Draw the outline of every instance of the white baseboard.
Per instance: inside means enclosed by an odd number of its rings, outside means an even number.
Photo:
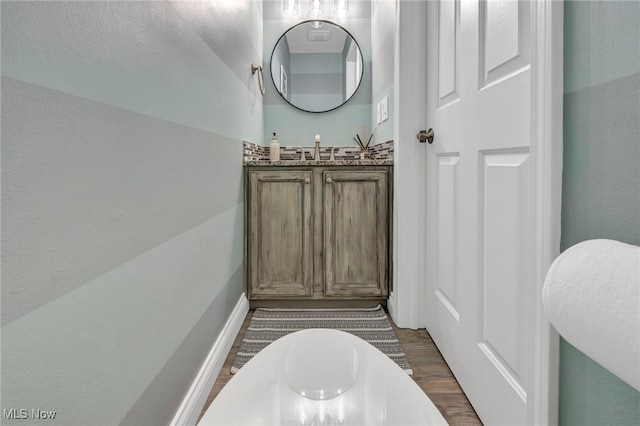
[[[394,323],[397,324],[396,302],[395,298],[395,294],[392,290],[389,295],[387,299],[387,309]]]
[[[212,347],[200,370],[194,380],[172,420],[170,426],[194,426],[196,423],[212,388],[232,347],[234,341],[240,330],[246,316],[249,310],[249,302],[244,293],[243,293],[218,337]]]

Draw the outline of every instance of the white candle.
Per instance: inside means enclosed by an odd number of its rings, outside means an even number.
[[[321,142],[321,139],[319,134],[316,134],[315,137],[315,142]]]

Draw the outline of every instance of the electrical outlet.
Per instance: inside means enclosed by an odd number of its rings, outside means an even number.
[[[383,122],[389,118],[388,109],[388,95],[381,100],[381,108],[380,106],[381,114],[381,121]]]

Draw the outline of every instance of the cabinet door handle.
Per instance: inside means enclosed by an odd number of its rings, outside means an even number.
[[[309,179],[308,177],[304,179],[304,183],[307,184],[311,183],[310,182],[310,177]]]
[[[326,183],[331,183],[333,182],[332,178],[328,177],[327,179],[326,177]]]

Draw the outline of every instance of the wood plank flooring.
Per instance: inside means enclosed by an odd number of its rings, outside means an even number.
[[[415,330],[397,328],[391,319],[389,318],[398,339],[413,370],[412,378],[429,397],[451,426],[483,425],[482,424],[459,385],[431,338],[425,329]]]
[[[429,335],[424,329],[419,330],[399,329],[390,321],[414,372],[412,377],[434,403],[451,426],[482,425],[476,414]],[[220,373],[209,395],[201,416],[226,383],[233,377],[230,372],[233,361],[254,311],[250,311],[246,318]]]

